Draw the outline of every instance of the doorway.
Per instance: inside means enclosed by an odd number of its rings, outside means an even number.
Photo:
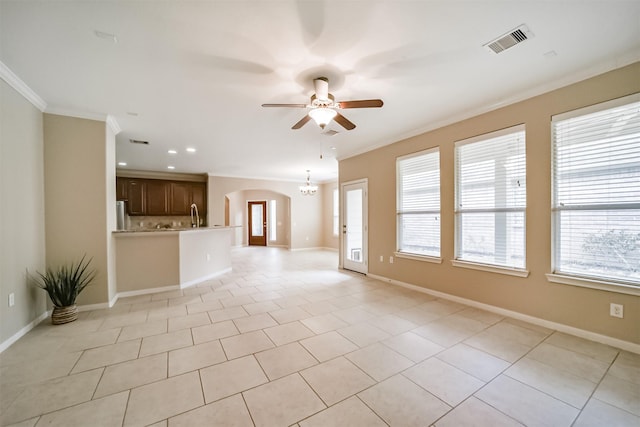
[[[266,246],[267,242],[266,201],[257,201],[259,202],[249,201],[248,204],[248,246]]]
[[[365,274],[368,272],[368,253],[367,249],[368,243],[367,180],[363,180],[342,184],[341,188],[342,198],[342,264],[343,268]]]

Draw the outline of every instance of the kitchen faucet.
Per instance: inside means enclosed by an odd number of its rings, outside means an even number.
[[[198,227],[200,226],[200,222],[197,205],[194,202],[190,207],[191,224],[192,228]],[[194,224],[194,211],[196,217],[196,221]]]

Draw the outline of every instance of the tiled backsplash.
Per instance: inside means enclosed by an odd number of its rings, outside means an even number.
[[[126,230],[145,230],[162,228],[179,229],[191,228],[191,220],[190,216],[126,216]],[[205,226],[205,219],[201,217],[200,220],[200,226]]]

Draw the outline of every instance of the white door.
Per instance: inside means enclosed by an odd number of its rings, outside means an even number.
[[[368,231],[367,218],[367,180],[360,181],[342,184],[342,267],[346,269],[366,274],[368,272],[367,235]]]

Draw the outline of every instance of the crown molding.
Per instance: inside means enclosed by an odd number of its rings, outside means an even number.
[[[52,106],[45,109],[44,113],[64,116],[104,122],[108,125],[112,132],[116,135],[122,131],[116,119],[112,116],[107,114],[90,112],[76,110]]]
[[[2,62],[0,60],[0,76],[4,81],[42,112],[44,112],[47,107],[47,103],[38,95],[23,81]]]

